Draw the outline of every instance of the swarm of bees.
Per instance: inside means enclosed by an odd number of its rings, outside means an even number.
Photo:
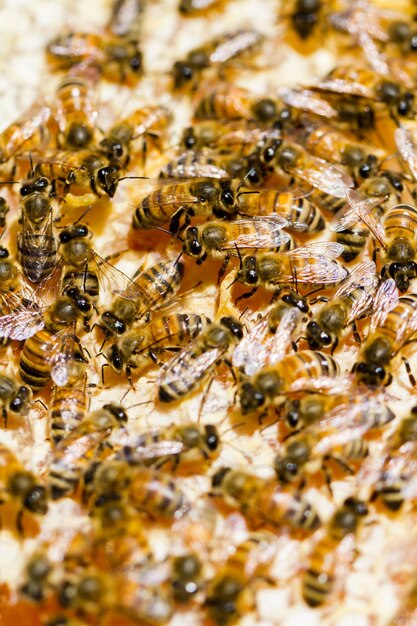
[[[242,21],[172,58],[166,73],[149,70],[144,25],[152,5],[144,0],[114,0],[107,23],[98,31],[65,31],[50,39],[44,56],[57,85],[0,133],[0,399],[2,410],[0,438],[0,537],[11,534],[25,556],[13,582],[1,573],[0,621],[7,626],[23,613],[38,626],[163,625],[188,612],[196,624],[231,625],[253,614],[253,622],[286,623],[275,613],[274,592],[286,591],[288,606],[308,612],[337,624],[335,607],[347,606],[349,576],[367,563],[364,545],[377,527],[385,532],[400,519],[409,532],[394,542],[384,570],[398,601],[389,614],[366,598],[361,609],[377,626],[413,624],[417,618],[415,509],[417,501],[417,419],[415,349],[417,334],[417,52],[416,2],[390,8],[376,0],[293,0],[274,7],[273,36]],[[306,57],[322,47],[339,56],[338,66],[308,82],[252,91],[242,77],[280,71],[280,56],[292,50]],[[176,9],[179,39],[185,22],[220,23],[236,0],[180,0]],[[153,85],[152,98],[106,120],[100,105],[100,88],[111,83],[134,97],[146,79]],[[261,604],[262,593],[272,600],[269,609]],[[289,549],[296,551],[292,566],[286,561]]]

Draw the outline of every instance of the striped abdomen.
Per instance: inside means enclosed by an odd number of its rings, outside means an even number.
[[[19,372],[23,382],[30,386],[34,391],[38,391],[47,385],[50,379],[51,367],[51,363],[46,359],[53,353],[56,348],[56,336],[46,329],[39,331],[25,341],[23,348],[20,355]]]
[[[54,386],[51,397],[50,422],[51,437],[54,444],[56,445],[72,431],[77,428],[82,419],[86,416],[87,408],[86,383],[86,376],[83,376],[62,387]]]
[[[195,212],[198,206],[198,202],[195,196],[191,192],[189,188],[189,183],[172,184],[168,183],[167,184],[140,200],[138,205],[133,215],[132,223],[133,229],[148,229],[160,226],[169,221],[174,216],[176,212],[183,208],[187,208],[191,209]]]
[[[308,564],[308,568],[304,574],[302,582],[302,592],[303,598],[308,605],[312,607],[320,606],[326,602],[333,589],[335,578],[335,552],[339,544],[339,539],[329,534],[321,539],[316,546],[313,553],[310,557]]]
[[[157,518],[171,518],[181,509],[185,506],[185,501],[184,496],[175,482],[168,474],[161,471],[149,468],[136,468],[132,474],[132,479],[128,490],[129,494],[129,500],[132,506],[147,513],[152,517]]]
[[[65,264],[62,279],[62,293],[65,293],[68,288],[77,287],[83,292],[90,296],[93,301],[97,301],[99,294],[99,280],[94,264],[89,263],[79,266],[75,265]]]
[[[377,328],[375,332],[367,339],[366,345],[370,344],[374,338],[384,336],[391,344],[393,353],[396,353],[409,338],[414,334],[415,330],[410,324],[411,320],[417,313],[417,294],[409,294],[400,297],[397,304],[388,314],[383,324]],[[409,333],[402,331],[400,343],[398,343],[397,337],[399,329],[407,328],[408,326],[410,329]]]
[[[167,263],[162,261],[142,272],[134,282],[141,292],[140,300],[135,300],[139,317],[156,307],[160,307],[168,299],[178,291],[184,274],[184,264],[176,261]]]
[[[38,232],[34,231],[30,233],[23,232],[18,235],[18,250],[19,262],[21,263],[24,274],[31,282],[40,283],[48,278],[56,265],[57,257],[57,247],[56,240],[52,232],[48,235],[43,229]]]
[[[303,350],[293,355],[289,355],[277,364],[277,368],[284,381],[290,384],[297,381],[301,378],[314,379],[318,377],[337,377],[340,373],[340,369],[338,364],[332,356],[319,351]]]
[[[393,208],[387,213],[384,223],[385,233],[389,241],[393,242],[394,239],[399,238],[405,238],[415,245],[417,226],[417,211],[415,208],[408,205],[400,205]]]

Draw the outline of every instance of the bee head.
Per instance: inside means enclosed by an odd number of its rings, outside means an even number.
[[[118,184],[120,175],[120,166],[116,164],[112,164],[101,168],[97,172],[97,176],[98,186],[111,198],[113,198],[117,189]]]
[[[108,355],[109,362],[116,372],[121,373],[123,370],[124,364],[124,360],[118,347],[115,343],[110,349]]]
[[[309,348],[313,350],[317,350],[324,346],[328,346],[332,343],[332,338],[330,334],[325,331],[317,322],[313,320],[307,323],[306,330],[307,339],[309,346]]]
[[[360,362],[355,365],[353,370],[357,378],[366,385],[373,387],[386,384],[385,385],[389,384],[390,377],[387,378],[387,374],[385,368],[381,365],[373,363]]]
[[[194,70],[191,64],[187,62],[178,61],[173,65],[173,70],[174,88],[179,89],[190,82],[194,76]]]
[[[264,405],[265,401],[265,395],[252,384],[248,382],[244,382],[241,386],[239,390],[239,395],[241,410],[243,414],[247,414],[260,408]]]
[[[60,232],[59,237],[61,243],[67,243],[72,240],[87,237],[89,236],[90,232],[87,225],[79,223],[65,228]]]
[[[107,404],[103,406],[103,409],[107,411],[115,418],[117,422],[121,423],[127,423],[128,419],[128,417],[125,410],[119,405],[111,404]]]
[[[383,278],[387,274],[394,279],[399,291],[403,293],[409,289],[411,280],[417,277],[417,263],[413,260],[408,262],[399,262],[391,263],[388,268],[384,267],[382,273]]]
[[[183,248],[185,253],[192,256],[196,257],[200,257],[203,252],[203,248],[198,228],[194,226],[191,226],[186,229],[184,237],[184,243]]]

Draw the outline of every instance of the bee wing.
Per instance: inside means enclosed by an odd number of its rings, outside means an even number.
[[[273,215],[266,219],[262,218],[253,218],[250,220],[238,220],[230,223],[228,227],[231,232],[235,231],[237,236],[230,238],[226,245],[221,247],[224,250],[232,250],[238,248],[273,248],[281,246],[291,241],[291,236],[287,233],[281,230],[288,225],[288,221],[284,217],[277,215]],[[246,229],[247,232],[241,232]]]
[[[338,113],[330,104],[323,99],[319,98],[315,93],[309,90],[298,90],[283,88],[278,91],[279,98],[280,96],[284,102],[290,106],[304,110],[323,117],[330,118],[337,117]]]
[[[134,300],[141,296],[141,292],[137,285],[125,274],[116,268],[92,250],[91,257],[94,263],[101,288],[105,291],[128,299]]]
[[[73,361],[76,351],[77,340],[74,334],[68,332],[68,328],[55,335],[55,347],[45,359],[52,365],[51,370],[51,378],[55,385],[61,387],[67,385],[71,375],[72,369],[71,365]]]
[[[280,282],[310,282],[316,284],[328,284],[337,283],[344,279],[347,275],[347,270],[335,261],[324,258],[315,260],[313,259],[303,260],[295,258],[287,273],[284,272],[279,276]]]
[[[374,71],[380,76],[389,76],[391,73],[390,68],[387,62],[387,57],[382,53],[380,51],[365,27],[365,20],[367,21],[366,13],[363,13],[364,20],[360,21],[360,28],[355,32],[360,46],[363,50],[366,59]]]
[[[307,391],[325,391],[334,395],[344,393],[351,387],[352,381],[350,377],[346,376],[339,376],[335,378],[324,376],[319,376],[321,377],[300,379],[292,383],[290,390],[290,392]]]
[[[356,190],[350,189],[345,193],[349,204],[358,216],[368,227],[381,244],[386,247],[387,243],[387,239],[384,228],[377,216],[374,210],[376,206],[382,202],[385,198],[368,198]]]
[[[353,179],[345,172],[335,165],[309,154],[302,167],[297,167],[291,168],[292,172],[316,188],[323,192],[339,198],[345,197],[347,190],[354,186]]]
[[[283,254],[292,259],[307,259],[311,258],[319,260],[324,257],[328,260],[334,260],[342,254],[343,250],[343,245],[336,242],[315,242],[287,251]]]
[[[409,130],[403,127],[397,127],[394,134],[396,144],[402,158],[407,164],[414,178],[417,180],[417,147]]]
[[[17,127],[15,132],[10,137],[5,148],[5,155],[8,159],[21,149],[25,142],[29,139],[36,133],[38,129],[46,124],[50,118],[52,112],[50,107],[46,105],[34,105],[25,115],[19,124],[19,120],[17,120]]]
[[[198,197],[193,195],[187,188],[186,182],[195,182],[201,177],[186,179],[187,178],[151,179],[146,180],[146,184],[143,191],[133,201],[134,205],[140,203],[146,197],[149,208],[156,208],[161,205],[180,204],[193,204],[199,201]],[[154,197],[152,191],[159,191],[162,193]]]
[[[360,218],[357,212],[349,202],[345,202],[347,203],[337,212],[330,225],[330,230],[333,232],[342,232],[350,228],[353,224],[357,223]],[[385,201],[385,197],[381,198],[367,198],[367,209],[370,212],[383,202]],[[363,202],[365,202],[365,198],[363,195]]]
[[[10,292],[4,296],[0,296],[0,311],[2,314],[0,317],[0,337],[9,337],[10,339],[19,341],[26,340],[44,327],[43,309],[37,303],[32,294],[24,294],[24,292]]]
[[[268,352],[268,349],[264,342],[269,330],[268,318],[264,318],[254,326],[254,327],[239,343],[235,349],[232,360],[233,365],[238,368],[243,367],[246,374],[249,376],[254,374],[266,364]]]
[[[359,295],[355,299],[347,320],[347,324],[358,318],[366,311],[371,308],[373,301],[373,293],[377,283],[376,267],[374,262],[369,261],[360,263],[354,268],[350,274],[339,288],[334,295],[334,299],[345,297],[357,289],[361,290]]]
[[[53,55],[59,57],[67,57],[67,56],[85,58],[98,61],[105,61],[105,54],[98,46],[93,44],[94,38],[81,34],[77,36],[60,36],[55,40],[48,44],[48,52]]]
[[[334,78],[335,79],[325,79],[321,81],[316,85],[312,86],[311,88],[318,91],[331,92],[339,94],[343,94],[362,97],[370,99],[374,99],[371,91],[363,85],[357,82]]]
[[[371,319],[368,335],[372,334],[376,329],[379,326],[384,322],[387,315],[397,304],[399,298],[398,289],[395,282],[391,277],[381,283],[375,296],[373,304],[374,312]]]
[[[168,455],[177,455],[184,451],[186,448],[182,442],[174,441],[175,440],[170,441],[159,441],[151,443],[145,446],[136,446],[129,454],[129,458],[128,460],[129,464],[139,464],[144,461],[155,459]]]
[[[157,385],[174,383],[183,373],[183,363],[186,358],[193,353],[195,346],[191,344],[162,367],[158,380]],[[224,349],[216,348],[205,352],[192,359],[192,364],[188,370],[192,377],[197,380],[203,376],[216,362],[224,352]]]
[[[260,41],[262,37],[257,31],[245,30],[237,33],[232,33],[230,38],[225,37],[225,41],[215,47],[215,50],[211,53],[209,58],[211,63],[224,63],[235,57],[237,54],[250,48]]]
[[[268,355],[267,362],[272,365],[278,362],[285,356],[286,352],[294,337],[302,319],[302,315],[300,311],[294,307],[295,308],[288,309],[283,315],[274,335],[270,339],[268,349]]]
[[[213,163],[205,162],[200,162],[192,158],[187,160],[187,154],[198,156],[198,152],[190,150],[182,153],[177,159],[177,161],[169,163],[162,168],[160,175],[162,178],[172,180],[172,179],[205,178],[227,178],[228,174],[227,171]],[[181,159],[185,160],[183,163]]]

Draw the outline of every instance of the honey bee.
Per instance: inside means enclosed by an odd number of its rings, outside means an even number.
[[[242,369],[247,376],[251,376],[267,364],[272,365],[283,358],[289,346],[297,335],[302,321],[306,320],[310,310],[306,299],[290,289],[286,289],[279,299],[277,303],[272,306],[268,312],[239,343],[234,352],[232,362],[234,366]]]
[[[133,324],[136,319],[144,317],[153,311],[165,306],[179,289],[184,273],[184,264],[178,260],[172,261],[160,261],[142,272],[133,281],[137,290],[137,297],[129,299],[125,297],[117,297],[114,301],[110,310],[105,311],[100,318],[107,335],[118,336],[126,332]]]
[[[246,414],[271,404],[282,401],[284,396],[297,391],[320,391],[320,389],[327,389],[332,392],[337,388],[336,382],[340,372],[339,366],[332,356],[316,351],[305,350],[293,355],[285,356],[282,360],[272,366],[266,366],[251,377],[249,381],[243,382],[239,387],[238,392],[242,414]]]
[[[325,198],[315,198],[319,206],[333,212],[338,211],[329,229],[336,233],[336,241],[344,246],[344,250],[341,256],[346,262],[353,261],[365,247],[370,235],[369,227],[351,210],[347,213],[345,200],[334,198],[328,196]],[[400,200],[403,185],[400,179],[395,173],[388,171],[381,171],[378,175],[372,176],[361,184],[358,191],[371,199],[375,199],[375,206],[378,213],[378,218],[382,217],[389,207]]]
[[[16,528],[21,536],[23,533],[22,517],[25,510],[38,515],[45,515],[48,509],[47,500],[47,495],[45,487],[38,482],[37,477],[31,472],[26,470],[10,449],[3,444],[0,444],[0,479],[1,501],[3,504],[13,500],[18,504],[19,508],[16,520]]]
[[[183,60],[175,62],[172,70],[174,89],[179,89],[187,85],[195,85],[204,70],[211,68],[215,68],[221,65],[223,68],[228,65],[237,58],[241,58],[254,53],[263,40],[262,34],[254,30],[238,30],[232,32],[226,33],[212,39],[198,48],[191,50]]]
[[[260,99],[248,90],[228,83],[221,83],[201,92],[195,107],[194,115],[197,120],[235,120],[241,118],[248,120],[253,119],[265,124],[273,122],[279,115],[279,104],[273,99],[266,97]]]
[[[141,29],[143,12],[146,5],[146,0],[113,0],[112,7],[111,16],[106,28],[114,35],[120,37],[139,35]]]
[[[56,183],[63,183],[63,194],[66,204],[77,207],[90,205],[96,203],[99,198],[104,197],[112,198],[116,192],[120,176],[121,167],[118,163],[110,161],[98,152],[85,148],[81,150],[55,151],[46,152],[39,156],[33,154],[32,158],[36,161],[35,173],[42,177],[48,177]],[[83,193],[79,194],[68,193],[74,187]]]
[[[97,469],[94,476],[93,489],[94,497],[105,496],[108,500],[120,498],[120,493],[124,493],[133,508],[148,515],[154,519],[165,520],[179,519],[189,508],[184,495],[177,483],[169,474],[157,469],[137,466],[133,468],[122,461],[113,460],[102,463]]]
[[[344,501],[343,505],[337,509],[324,529],[321,537],[314,547],[309,557],[307,568],[303,576],[302,585],[302,593],[304,601],[311,607],[315,608],[327,602],[332,592],[336,575],[336,565],[343,540],[350,535],[356,535],[360,527],[361,520],[368,514],[367,504],[353,496]]]
[[[49,583],[48,579],[52,570],[52,565],[46,556],[43,553],[39,552],[31,556],[25,568],[25,581],[19,588],[20,593],[34,602],[40,602],[45,598],[47,586],[48,588]]]
[[[6,248],[0,247],[0,336],[2,343],[7,345],[8,339],[19,340],[24,340],[30,337],[43,328],[44,324],[43,313],[43,305],[38,295],[22,282],[22,277],[15,264],[9,258],[9,254]]]
[[[212,323],[207,317],[194,314],[188,314],[176,313],[153,320],[138,328],[126,333],[112,345],[108,352],[108,360],[115,371],[119,373],[125,368],[129,378],[133,369],[141,369],[153,363],[158,363],[163,352],[177,349],[188,344]]]
[[[336,197],[345,197],[347,190],[354,185],[352,178],[340,167],[323,160],[308,153],[301,145],[291,142],[282,140],[281,138],[266,141],[259,151],[259,159],[261,166],[267,169],[278,167],[286,173],[311,185],[318,190]]]
[[[225,167],[227,167],[226,158],[218,155],[212,155],[206,151],[187,150],[183,152],[176,158],[167,163],[160,172],[159,177],[168,179],[195,178],[218,178],[220,179],[228,177],[228,173]]]
[[[380,74],[374,71],[360,67],[358,68],[338,67],[331,71],[323,81],[319,82],[315,89],[320,91],[346,95],[348,97],[357,97],[362,99],[380,103],[387,108],[390,113],[395,119],[397,115],[402,118],[410,119],[414,119],[416,114],[415,101],[413,92],[402,85],[387,78],[381,78]]]
[[[323,217],[314,202],[309,200],[304,194],[293,191],[277,191],[265,189],[261,189],[249,194],[241,193],[239,196],[239,212],[245,215],[268,216],[272,214],[276,214],[288,220],[288,228],[310,233],[320,232],[324,229],[325,225]]]
[[[135,84],[143,74],[143,62],[142,53],[138,47],[138,41],[128,35],[122,37],[106,34],[81,33],[69,32],[58,37],[47,45],[47,58],[53,69],[58,70],[66,70],[74,66],[80,65],[98,70],[103,77],[111,81]]]
[[[236,546],[235,550],[216,574],[209,586],[205,603],[214,622],[220,625],[225,625],[233,622],[249,612],[254,606],[254,598],[250,586],[251,581],[261,577],[268,569],[274,555],[273,541],[274,536],[267,532],[252,532],[245,541]]]
[[[344,329],[371,310],[374,291],[376,287],[377,279],[375,262],[363,262],[356,266],[331,298],[308,323],[306,327],[306,334],[309,347],[314,350],[331,345],[333,353],[338,344],[340,336]]]
[[[2,415],[5,427],[7,428],[8,412],[20,416],[26,416],[29,412],[32,400],[32,392],[28,387],[18,384],[12,379],[4,374],[0,374],[0,402],[2,406]]]
[[[205,12],[224,4],[225,0],[180,0],[178,8],[179,12],[183,15],[189,17],[198,16]]]
[[[263,217],[227,222],[219,221],[210,221],[197,226],[188,226],[184,232],[183,253],[196,258],[198,264],[203,263],[208,257],[224,259],[219,274],[219,279],[224,275],[230,260],[230,255],[235,256],[235,251],[258,248],[275,249],[280,252],[294,247],[294,242],[291,236],[282,229],[289,225],[288,221],[279,215],[272,215]]]
[[[212,476],[212,494],[223,498],[227,504],[240,509],[244,515],[250,519],[254,518],[279,527],[286,526],[311,532],[320,526],[321,522],[319,517],[313,507],[300,496],[296,496],[281,490],[274,480],[266,480],[242,470],[234,470],[224,466]]]
[[[19,258],[24,274],[31,282],[40,283],[47,279],[53,271],[57,261],[57,247],[56,238],[53,231],[53,210],[49,196],[54,192],[49,180],[43,176],[37,176],[32,171],[29,177],[20,188],[21,204],[21,230],[18,235],[18,248]]]
[[[355,375],[361,381],[370,386],[383,385],[390,385],[393,376],[387,371],[394,358],[417,330],[417,295],[410,294],[399,297],[394,279],[388,279],[383,281],[375,297],[374,306],[374,311],[366,340],[362,347],[359,359],[354,368]],[[410,375],[410,383],[414,381]]]
[[[295,0],[290,3],[290,9],[289,13],[286,6],[283,17],[286,17],[289,21],[292,28],[302,40],[306,40],[311,37],[319,25],[325,8],[327,3],[322,0]]]
[[[66,77],[59,85],[56,92],[55,115],[59,129],[58,144],[61,148],[66,149],[80,150],[86,148],[93,142],[94,138],[97,115],[97,111],[94,94],[91,85],[84,79],[80,77]]]
[[[149,148],[153,146],[160,147],[162,138],[166,132],[172,120],[172,114],[166,107],[159,105],[150,105],[135,110],[132,114],[113,125],[106,133],[104,138],[100,141],[99,149],[111,162],[115,161],[120,163],[121,167],[126,168],[130,161],[132,153],[136,153],[135,147],[140,141],[144,163]]]
[[[216,119],[197,122],[192,126],[186,128],[183,132],[181,142],[184,147],[187,151],[200,151],[206,148],[215,149],[219,155],[230,155],[249,156],[256,148],[258,144],[273,136],[279,136],[281,130],[274,128],[268,128],[264,129],[260,127],[259,123],[252,120],[233,119],[220,121]],[[255,107],[252,107],[253,117],[256,117]],[[275,106],[271,99],[271,108]]]
[[[130,465],[150,464],[158,468],[170,461],[175,469],[180,462],[188,463],[212,461],[219,454],[220,437],[215,426],[210,424],[204,425],[189,423],[179,425],[174,425],[161,430],[156,429],[140,434],[135,437],[121,438],[122,447],[115,457],[124,460]]]
[[[347,275],[346,269],[334,260],[341,254],[343,248],[339,243],[322,242],[308,244],[302,247],[280,253],[271,253],[267,252],[254,255],[247,255],[241,258],[240,265],[235,280],[240,283],[252,287],[251,291],[242,297],[247,298],[252,296],[261,284],[266,290],[276,290],[279,285],[297,281],[298,283],[329,284],[336,283],[344,279]]]
[[[91,463],[96,461],[111,431],[121,427],[127,422],[128,418],[123,407],[113,404],[106,404],[102,408],[90,413],[82,419],[78,423],[66,437],[58,442],[54,450],[53,457],[49,470],[49,487],[52,499],[56,500],[71,495],[75,490],[80,480],[84,477],[85,481],[92,480],[87,474]]]
[[[417,242],[414,234],[417,223],[417,210],[412,206],[404,204],[397,205],[389,209],[385,215],[382,224],[375,212],[375,206],[379,203],[379,199],[367,198],[355,190],[351,190],[347,194],[348,201],[353,210],[363,221],[381,244],[384,250],[386,262],[382,270],[382,277],[393,277],[400,292],[407,291],[412,280],[417,276],[416,249]],[[338,227],[343,228],[343,220]]]
[[[84,360],[80,347],[75,346],[80,342],[71,330],[75,330],[75,325],[80,317],[91,314],[92,305],[85,311],[87,302],[85,296],[81,299],[76,296],[72,297],[67,294],[50,306],[45,315],[45,325],[43,329],[38,331],[26,340],[20,355],[19,372],[23,382],[30,386],[33,391],[38,391],[47,385],[50,379],[60,386],[67,384],[73,365],[74,360]],[[82,302],[82,309],[77,305],[78,300]]]
[[[330,477],[325,463],[329,460],[334,460],[346,471],[353,472],[347,461],[357,462],[363,460],[368,454],[368,443],[364,437],[367,433],[384,427],[394,419],[394,414],[386,405],[386,398],[382,394],[373,396],[359,394],[352,400],[340,405],[334,403],[343,400],[343,396],[323,403],[319,409],[316,398],[314,407],[319,414],[322,407],[327,405],[334,406],[320,419],[310,413],[309,418],[314,417],[314,421],[306,426],[304,430],[289,439],[274,459],[274,468],[280,481],[285,484],[300,479],[303,483],[305,472],[316,472],[318,462],[325,474],[326,480],[330,488]],[[313,409],[312,402],[308,408]]]
[[[36,104],[19,118],[3,130],[0,134],[0,163],[4,163],[23,152],[46,144],[49,137],[49,133],[47,128],[47,124],[51,117],[52,111],[50,107],[44,104]]]
[[[166,403],[178,400],[191,393],[214,368],[219,361],[225,359],[232,346],[243,337],[242,325],[232,317],[222,317],[218,322],[210,325],[193,341],[162,367],[157,384],[159,401]]]
[[[86,385],[87,377],[84,371],[83,363],[74,360],[73,367],[73,371],[69,377],[68,381],[65,385],[61,386],[54,385],[52,391],[49,411],[50,419],[50,428],[52,441],[55,446],[78,426],[79,422],[83,420],[87,413],[87,402]]]
[[[223,219],[232,219],[238,211],[237,197],[234,182],[228,179],[191,179],[187,181],[174,182],[161,180],[159,187],[149,195],[137,200],[132,222],[133,229],[139,230],[153,228],[160,226],[171,220],[170,225],[171,232],[177,232],[180,216],[185,214],[186,218],[192,215],[211,215]]]

